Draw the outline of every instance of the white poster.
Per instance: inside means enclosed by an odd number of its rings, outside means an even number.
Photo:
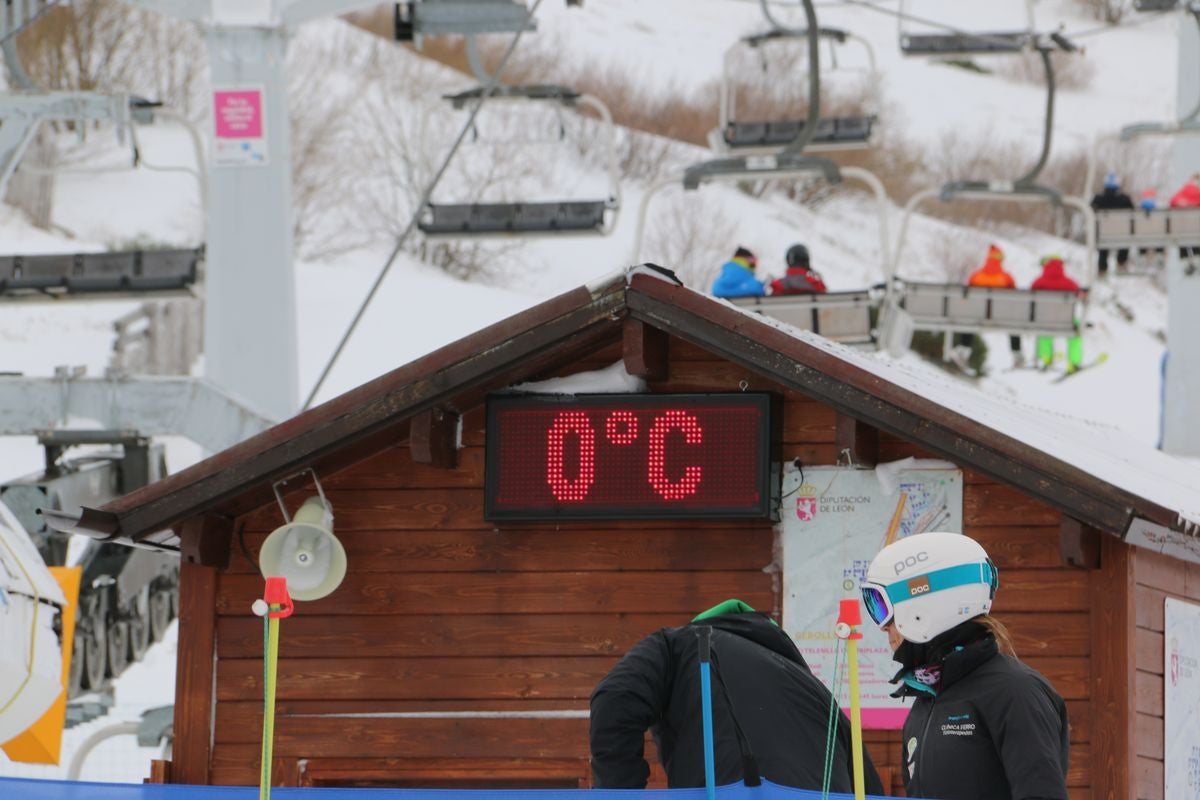
[[[882,465],[876,470],[829,467],[798,468],[791,465],[784,466],[782,521],[784,593],[783,624],[820,680],[831,685],[837,641],[833,631],[841,598],[861,598],[861,582],[872,559],[883,546],[905,536],[928,531],[962,532],[963,482],[961,471],[944,462],[907,461],[894,465]],[[886,635],[876,627],[863,610],[863,638],[859,643],[860,688],[864,727],[878,729],[900,729],[910,706],[889,696],[897,687],[888,682],[900,667],[892,659]]]
[[[1165,781],[1164,796],[1173,800],[1200,800],[1200,605],[1170,598],[1165,599],[1164,663],[1164,703],[1165,707],[1164,764]]]

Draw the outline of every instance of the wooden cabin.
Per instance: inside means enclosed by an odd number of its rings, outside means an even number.
[[[486,397],[505,387],[622,364],[626,373],[644,379],[648,393],[768,391],[780,400],[771,458],[808,465],[870,465],[911,456],[948,460],[963,471],[963,531],[980,541],[998,564],[1002,585],[994,612],[1011,627],[1021,657],[1051,680],[1070,708],[1072,750],[1069,780],[1072,798],[1163,798],[1164,597],[1200,601],[1195,525],[1200,488],[1180,505],[1180,465],[1163,454],[1110,444],[1103,431],[1075,439],[1026,422],[1037,414],[956,385],[771,322],[641,269],[563,294],[410,363],[151,486],[81,514],[76,530],[96,537],[180,550],[182,557],[173,783],[257,784],[262,701],[262,622],[249,612],[263,585],[253,561],[264,537],[283,522],[272,484],[311,466],[322,480],[350,564],[344,584],[328,598],[301,605],[283,622],[274,775],[280,785],[431,787],[588,787],[587,708],[591,689],[631,644],[658,627],[676,625],[727,596],[779,615],[783,605],[776,523],[771,519],[501,521],[485,518]],[[902,788],[898,731],[867,731],[872,758],[897,795]],[[292,510],[313,488],[300,479],[286,486]]]

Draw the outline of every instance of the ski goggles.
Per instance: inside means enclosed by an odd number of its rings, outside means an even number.
[[[989,586],[989,596],[993,599],[998,588],[998,572],[993,563],[988,560],[984,562],[969,563],[941,569],[889,584],[863,583],[862,591],[863,602],[869,616],[878,626],[884,626],[893,619],[896,604],[913,598],[926,596],[936,592],[961,586],[981,583]]]

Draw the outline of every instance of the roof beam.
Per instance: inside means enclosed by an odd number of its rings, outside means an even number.
[[[582,340],[609,335],[612,326],[620,325],[626,287],[623,276],[591,291],[580,289],[500,322],[299,415],[197,465],[116,500],[94,513],[112,520],[118,541],[142,540],[175,525],[183,518],[222,507],[236,498],[255,494],[254,485],[264,487],[269,497],[269,484],[375,435],[424,410],[448,403],[453,397],[511,374],[515,367],[535,364],[548,351]]]

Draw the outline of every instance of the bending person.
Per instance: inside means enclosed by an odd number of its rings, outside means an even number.
[[[882,549],[870,566],[861,592],[870,617],[886,631],[902,670],[892,680],[901,684],[895,695],[916,698],[904,725],[902,759],[907,796],[944,800],[1067,800],[1066,776],[1069,758],[1068,725],[1064,701],[1044,677],[1016,659],[1006,628],[989,614],[998,584],[997,571],[981,546],[966,535],[934,532],[908,536]]]
[[[779,784],[814,790],[822,789],[831,701],[830,691],[813,675],[793,641],[772,619],[737,600],[729,600],[697,616],[689,625],[654,632],[635,645],[598,684],[591,697],[590,744],[595,788],[645,788],[650,771],[643,752],[646,730],[651,730],[671,789],[705,785],[702,706],[699,660],[700,632],[707,627],[711,636],[712,703],[716,781],[719,786],[743,780],[755,785],[758,776]],[[831,784],[832,792],[853,792],[850,728],[844,714],[837,712]],[[864,751],[865,787],[869,794],[884,794],[882,783]]]

